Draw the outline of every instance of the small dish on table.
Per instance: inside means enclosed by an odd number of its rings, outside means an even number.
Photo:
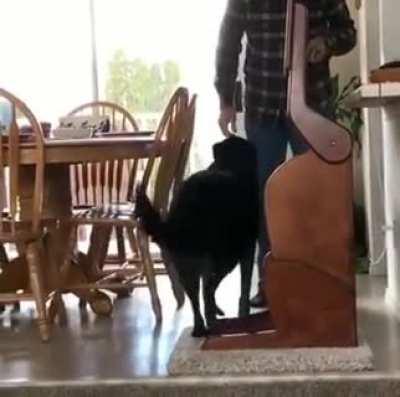
[[[90,138],[94,135],[91,129],[83,129],[62,127],[58,127],[52,131],[52,138],[55,139],[63,140],[72,139],[81,139]]]
[[[151,130],[145,130],[141,131],[116,131],[102,132],[98,132],[93,136],[101,138],[130,137],[150,137],[155,134],[155,131]]]

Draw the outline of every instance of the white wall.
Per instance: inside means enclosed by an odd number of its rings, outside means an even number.
[[[344,56],[340,57],[336,57],[332,59],[331,66],[332,74],[339,73],[340,79],[341,84],[345,84],[352,76],[360,74],[360,56],[359,45],[349,53]],[[355,7],[355,3],[354,0],[347,0],[348,6],[352,17],[355,23],[357,30],[359,30],[359,23],[358,12]]]
[[[385,201],[386,243],[388,277],[387,298],[388,303],[397,311],[400,307],[400,270],[399,266],[400,262],[400,185],[399,181],[400,169],[400,103],[398,103],[383,108],[383,116],[384,178]],[[400,48],[399,44],[400,30],[399,26],[400,4],[400,0],[379,0],[380,10],[379,11],[380,23],[381,55],[380,60],[382,64],[394,60],[400,60]]]
[[[385,181],[384,185],[385,195],[386,250],[387,260],[388,284],[386,293],[386,297],[389,305],[397,310],[400,308],[400,270],[399,266],[400,262],[400,185],[399,181],[400,169],[400,104],[385,107],[383,113],[383,129],[384,159]]]
[[[383,140],[382,119],[382,112],[380,108],[364,110],[364,128],[362,132],[362,144],[363,150],[362,167],[364,179],[365,205],[368,221],[369,254],[371,262],[370,270],[371,274],[381,275],[386,273],[385,236],[384,227],[385,223],[384,204]],[[363,0],[359,17],[359,41],[362,84],[368,84],[370,71],[380,66],[380,35],[379,4],[378,0],[370,1]]]
[[[349,53],[344,56],[332,58],[331,65],[331,71],[332,75],[339,74],[340,82],[340,86],[342,87],[354,76],[360,75],[360,53],[359,42],[356,47]],[[364,203],[364,195],[362,163],[362,158],[356,158],[354,162],[354,191],[355,201],[360,204]],[[352,17],[355,23],[357,31],[359,31],[359,24],[358,11],[356,9],[354,0],[347,0],[348,6]]]

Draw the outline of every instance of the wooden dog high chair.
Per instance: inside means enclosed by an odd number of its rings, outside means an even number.
[[[307,24],[308,14],[304,5],[288,0],[285,64],[288,80],[288,99],[287,114],[294,126],[304,137],[311,147],[309,151],[292,159],[279,168],[270,178],[265,189],[265,204],[271,251],[266,258],[264,282],[269,311],[241,318],[219,320],[201,348],[208,350],[246,349],[257,348],[336,347],[357,346],[354,260],[352,252],[353,239],[352,208],[352,144],[350,136],[345,129],[318,114],[307,106],[305,93]]]

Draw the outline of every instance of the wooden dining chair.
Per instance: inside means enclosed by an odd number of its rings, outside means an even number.
[[[134,263],[127,263],[115,271],[107,273],[101,268],[95,271],[95,279],[88,284],[74,287],[78,288],[99,289],[109,289],[114,290],[147,286],[149,290],[153,309],[157,321],[161,320],[161,306],[156,283],[152,259],[149,250],[148,238],[138,224],[134,214],[134,198],[135,187],[130,185],[130,202],[124,205],[112,204],[85,209],[75,214],[71,219],[72,227],[70,246],[71,248],[75,246],[76,229],[81,225],[103,226],[107,225],[124,228],[127,232],[128,240],[133,251],[137,248],[139,257]],[[140,184],[152,194],[156,206],[163,214],[167,210],[179,161],[180,155],[183,151],[182,147],[187,140],[184,136],[190,133],[188,129],[188,112],[189,108],[188,91],[184,88],[179,88],[173,95],[162,117],[155,135],[155,150],[148,160]],[[65,266],[70,266],[73,253],[70,248],[69,255],[65,261]],[[95,250],[106,250],[102,247],[94,247]],[[97,264],[100,268],[103,264]]]
[[[139,131],[139,127],[137,122],[130,112],[121,106],[115,103],[107,101],[93,101],[80,105],[68,113],[68,116],[80,116],[84,115],[107,116],[110,122],[110,127],[108,132],[120,131],[133,132]]]
[[[50,336],[50,327],[46,310],[46,300],[51,297],[50,292],[45,284],[42,250],[42,239],[44,235],[42,217],[45,161],[43,133],[41,126],[33,114],[23,102],[7,91],[0,88],[0,98],[8,103],[12,112],[11,122],[0,138],[0,174],[3,179],[8,174],[8,181],[5,185],[6,198],[1,198],[0,233],[0,242],[3,246],[7,243],[16,246],[19,256],[14,260],[9,261],[6,255],[0,266],[0,303],[13,303],[28,300],[34,300],[37,310],[39,331],[42,340],[47,341]],[[34,186],[33,197],[26,197],[22,194],[20,173],[22,168],[20,152],[21,143],[20,127],[16,121],[22,119],[30,125],[34,138],[35,145],[32,149],[33,170]]]
[[[183,182],[187,169],[187,165],[191,146],[193,138],[196,104],[197,96],[193,95],[188,106],[185,116],[182,120],[179,149],[176,147],[174,152],[170,153],[176,161],[175,174],[171,175],[173,188],[172,191],[172,197],[168,185],[172,182],[167,177],[164,179],[162,170],[160,173],[159,179],[155,186],[151,184],[149,178],[145,178],[145,184],[149,195],[154,198],[154,205],[164,216],[168,209],[170,202],[179,191],[180,186]],[[155,275],[168,275],[171,283],[172,289],[179,309],[184,303],[184,291],[179,280],[174,264],[169,261],[168,256],[158,249],[150,251],[150,241],[148,238],[143,240],[146,245],[146,251],[149,252],[149,260],[151,260]],[[174,170],[173,166],[166,165],[171,164],[171,160],[165,160],[165,165],[170,170]],[[158,131],[162,131],[165,127],[165,121],[161,120]],[[140,262],[141,257],[134,257],[133,262]],[[150,166],[147,170],[155,174],[153,166]],[[157,178],[153,178],[154,183]]]
[[[166,193],[164,189],[157,193],[157,189],[154,193],[154,204],[161,214],[165,215],[169,208],[170,203],[178,193],[186,174],[189,155],[193,138],[197,95],[193,95],[188,106],[188,108],[182,123],[182,131],[180,138],[179,152],[175,153],[176,159],[176,164],[175,173],[173,177],[173,187],[172,192]],[[174,265],[162,251],[158,250],[150,256],[156,275],[168,275],[170,279],[171,285],[177,304],[178,308],[183,306],[185,294]],[[146,239],[146,244],[149,251],[150,240]]]
[[[193,139],[195,122],[197,95],[193,95],[190,102],[186,121],[187,125],[187,134],[186,139],[182,147],[182,151],[180,155],[178,164],[177,168],[176,177],[174,183],[174,196],[177,194],[187,174],[188,170],[188,165],[189,157]]]
[[[131,160],[112,161],[108,161],[100,163],[95,163],[75,164],[70,166],[71,175],[72,199],[75,208],[80,209],[83,207],[99,206],[103,206],[111,203],[116,204],[126,203],[129,199],[128,194],[132,189],[132,185],[138,176],[144,170],[144,163],[143,159],[129,159]],[[68,113],[67,116],[82,116],[86,115],[95,116],[107,116],[110,122],[108,131],[103,135],[111,137],[117,131],[119,136],[123,133],[133,135],[139,131],[138,123],[132,115],[126,109],[119,105],[108,101],[93,101],[79,106]],[[117,244],[117,256],[110,254],[107,257],[107,263],[123,263],[127,260],[125,244],[125,237],[121,227],[115,226],[115,233]]]

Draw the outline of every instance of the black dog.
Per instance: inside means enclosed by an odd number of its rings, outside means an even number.
[[[159,245],[175,266],[182,284],[191,302],[194,314],[194,329],[192,335],[198,337],[208,333],[199,306],[199,284],[202,277],[206,319],[208,328],[213,326],[217,314],[223,314],[217,307],[215,301],[215,292],[222,279],[240,262],[241,268],[241,293],[239,307],[239,315],[243,316],[249,314],[249,296],[255,245],[258,227],[259,201],[256,154],[254,147],[246,140],[236,137],[231,137],[213,146],[213,150],[215,162],[206,170],[194,174],[185,181],[175,199],[165,220],[161,219],[160,215],[152,206],[144,192],[139,189],[137,193],[136,216],[140,218],[145,229]]]

